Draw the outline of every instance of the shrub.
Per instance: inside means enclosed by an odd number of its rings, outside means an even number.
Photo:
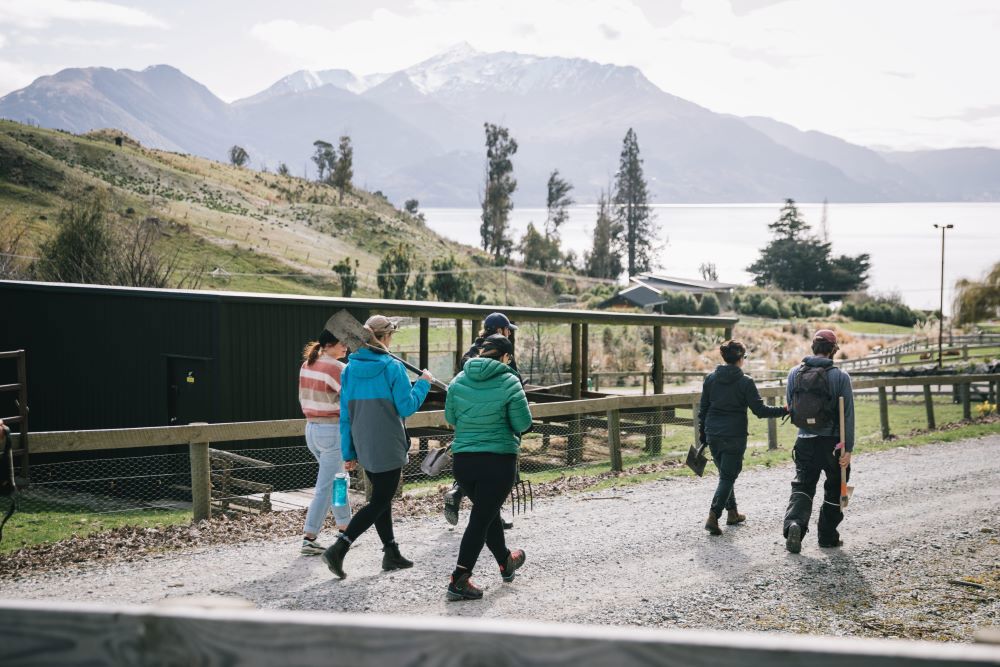
[[[698,313],[702,315],[714,316],[719,314],[720,310],[720,305],[718,299],[714,294],[709,293],[703,295],[698,307]]]
[[[778,304],[773,297],[766,297],[761,301],[756,310],[757,314],[763,317],[775,319],[779,318],[781,314]]]

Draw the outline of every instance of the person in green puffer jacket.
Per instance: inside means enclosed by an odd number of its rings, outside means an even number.
[[[456,428],[452,444],[453,468],[456,479],[474,505],[461,543],[456,567],[451,576],[446,597],[452,601],[480,599],[484,593],[471,581],[471,574],[484,545],[488,547],[498,562],[502,579],[509,583],[525,561],[525,552],[520,549],[511,552],[506,545],[499,512],[515,481],[521,433],[529,429],[532,419],[526,396],[516,371],[508,365],[513,355],[513,345],[504,335],[496,334],[484,339],[479,357],[471,358],[449,386],[445,407],[445,419]]]

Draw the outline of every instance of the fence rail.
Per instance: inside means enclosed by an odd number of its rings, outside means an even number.
[[[282,664],[323,667],[333,663],[363,667],[393,664],[490,665],[536,666],[562,664],[584,667],[613,664],[628,667],[715,665],[719,667],[790,667],[804,665],[867,667],[982,667],[1000,665],[1000,646],[908,641],[576,625],[498,619],[428,618],[203,607],[195,603],[148,607],[37,601],[0,601],[0,662],[6,666],[56,664],[68,667],[87,665],[237,664],[248,666]]]
[[[239,498],[252,501],[233,504],[269,509],[283,503],[270,475],[281,472],[300,481],[299,488],[313,484],[306,466],[315,465],[302,447],[285,447],[269,450],[240,450],[239,454],[222,456],[210,447],[220,443],[303,436],[305,419],[83,431],[32,432],[30,446],[32,454],[52,454],[169,446],[188,446],[187,464],[175,454],[150,457],[161,489],[188,489],[196,519],[210,517],[213,502],[224,507]],[[698,442],[697,415],[700,391],[640,396],[614,396],[531,405],[536,433],[526,436],[522,444],[522,470],[535,471],[610,460],[612,470],[623,469],[623,448],[653,455],[661,452],[664,425],[673,424],[692,429],[691,442]],[[856,379],[853,384],[856,391],[876,390],[878,394],[881,436],[887,439],[891,434],[887,388],[908,387],[922,389],[929,429],[937,427],[931,386],[940,385],[956,386],[964,419],[971,419],[973,396],[996,402],[1000,373]],[[442,411],[417,412],[406,421],[411,436],[419,441],[418,453],[428,452],[432,440],[444,445],[453,435]],[[116,458],[96,462],[95,474],[79,481],[75,490],[95,494],[103,482],[115,486]],[[786,390],[784,386],[760,386],[760,394],[771,404],[783,404]],[[33,481],[44,489],[60,486],[39,477],[44,465],[33,467]],[[776,420],[769,420],[768,447],[777,448]],[[416,460],[403,472],[408,479],[419,476]],[[256,493],[236,497],[234,487]]]

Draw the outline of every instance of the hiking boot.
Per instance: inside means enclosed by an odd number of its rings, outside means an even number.
[[[303,538],[300,550],[300,554],[308,556],[315,556],[320,555],[324,552],[326,548],[320,544],[314,539]]]
[[[843,539],[837,539],[832,541],[819,541],[819,546],[822,548],[836,548],[840,547],[844,545]]]
[[[345,579],[346,575],[343,569],[343,561],[350,547],[350,543],[345,537],[341,536],[328,548],[322,554],[321,559],[331,572],[341,579]]]
[[[500,567],[501,575],[504,582],[510,582],[514,580],[517,569],[521,568],[524,564],[527,556],[523,550],[520,549],[509,552],[506,563]]]
[[[801,551],[801,540],[802,534],[800,526],[796,523],[791,523],[788,529],[786,540],[786,548],[790,553],[797,554]]]
[[[476,600],[483,598],[483,592],[471,580],[471,572],[465,572],[457,578],[452,574],[447,590],[446,596],[449,601]]]
[[[718,517],[714,511],[710,511],[709,515],[704,527],[711,535],[717,536],[722,534],[721,528],[719,526],[718,521]]]
[[[726,521],[727,525],[735,525],[744,522],[746,519],[746,515],[740,513],[735,509],[727,510],[727,517]]]
[[[385,571],[410,568],[414,565],[413,561],[407,559],[401,555],[398,544],[394,541],[384,545],[383,550],[384,554],[382,562],[382,569]]]
[[[459,514],[461,499],[460,493],[457,487],[454,486],[444,494],[444,501],[443,510],[444,516],[447,522],[452,525],[457,525],[459,518]]]

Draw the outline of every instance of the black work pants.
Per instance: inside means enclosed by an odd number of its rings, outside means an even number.
[[[344,533],[352,542],[374,525],[384,546],[394,541],[394,534],[392,521],[391,504],[396,492],[400,479],[402,468],[377,473],[365,472],[371,486],[371,497],[367,504],[354,514]]]
[[[719,474],[719,480],[711,505],[711,511],[719,518],[724,510],[737,510],[737,503],[734,488],[735,482],[742,470],[743,460],[747,445],[747,437],[728,437],[708,436],[708,447]]]
[[[844,517],[840,504],[841,468],[833,450],[840,440],[839,436],[819,436],[810,438],[797,438],[794,446],[795,476],[791,484],[791,494],[784,520],[783,534],[787,537],[789,527],[793,522],[799,525],[803,535],[807,534],[816,487],[821,473],[825,474],[823,502],[817,525],[818,539],[821,544],[835,544],[839,539],[838,527]],[[844,470],[848,480],[850,475],[850,465]]]
[[[485,544],[500,565],[505,564],[509,553],[505,541],[500,515],[500,511],[513,486],[516,474],[516,456],[512,454],[477,453],[455,453],[453,459],[453,470],[457,481],[472,503],[468,524],[462,538],[457,565],[472,571]]]

